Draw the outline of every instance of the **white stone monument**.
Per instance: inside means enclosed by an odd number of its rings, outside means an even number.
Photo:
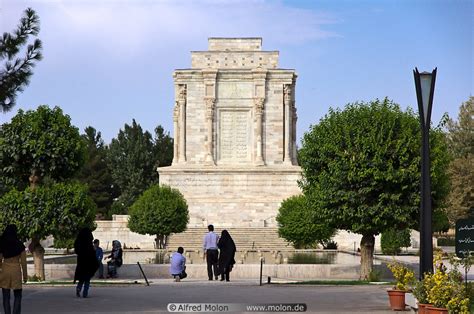
[[[278,68],[278,51],[262,51],[262,38],[209,38],[209,51],[191,51],[192,64],[190,69],[176,70],[173,75],[175,84],[174,129],[174,156],[172,166],[159,168],[160,183],[169,185],[180,190],[188,202],[190,215],[190,227],[202,227],[211,223],[221,227],[276,227],[275,218],[282,200],[300,193],[297,183],[301,176],[301,168],[297,165],[296,150],[296,129],[295,84],[297,76],[294,70]]]

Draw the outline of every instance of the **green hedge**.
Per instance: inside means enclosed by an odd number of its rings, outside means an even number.
[[[381,247],[383,254],[388,255],[396,255],[400,253],[402,247],[408,247],[411,245],[410,236],[410,230],[408,229],[398,230],[394,229],[390,229],[382,233],[381,240]]]

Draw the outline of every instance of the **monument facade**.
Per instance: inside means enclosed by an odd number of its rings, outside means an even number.
[[[209,51],[191,51],[191,68],[176,70],[173,75],[175,86],[175,102],[173,114],[174,130],[174,155],[172,166],[159,168],[160,184],[167,184],[180,190],[188,202],[190,215],[190,227],[200,227],[212,223],[221,227],[276,227],[275,218],[282,200],[300,193],[297,182],[301,175],[296,156],[296,128],[295,85],[297,76],[294,70],[278,68],[279,51],[262,51],[262,38],[209,38]]]

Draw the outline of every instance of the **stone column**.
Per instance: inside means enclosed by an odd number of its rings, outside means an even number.
[[[297,114],[297,110],[295,105],[295,101],[293,101],[292,104],[292,110],[293,114],[292,119],[293,124],[292,131],[292,146],[293,150],[292,152],[293,156],[292,157],[293,161],[293,165],[298,165],[297,156],[296,136]]]
[[[261,67],[256,67],[258,68],[252,69],[252,73],[254,85],[254,110],[255,132],[255,137],[253,145],[254,163],[255,165],[260,166],[264,165],[265,163],[263,156],[264,147],[263,142],[263,119],[264,105],[266,97],[266,83],[267,71]]]
[[[179,115],[179,108],[178,101],[176,101],[175,104],[173,111],[173,123],[174,135],[174,139],[173,144],[174,142],[173,151],[173,159],[172,164],[175,165],[178,161],[178,157],[179,129],[178,123]]]
[[[215,165],[214,159],[213,148],[213,122],[215,103],[216,99],[213,97],[205,97],[206,109],[206,113],[207,135],[207,152],[205,160],[206,164],[211,165]]]
[[[292,165],[291,158],[291,130],[292,126],[291,117],[293,114],[291,109],[292,97],[291,85],[285,83],[284,88],[284,149],[283,164],[288,165]]]
[[[254,108],[256,124],[256,151],[255,164],[260,166],[264,165],[263,154],[263,143],[262,136],[263,138],[262,129],[262,119],[264,107],[265,98],[256,97],[255,99],[254,97]]]
[[[185,131],[186,127],[186,85],[182,84],[183,85],[179,85],[178,95],[179,115],[179,146],[178,163],[182,163],[186,162],[185,146],[186,140],[186,135]]]

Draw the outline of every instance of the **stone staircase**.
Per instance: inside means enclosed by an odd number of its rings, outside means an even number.
[[[238,251],[251,250],[278,250],[282,251],[295,249],[285,240],[279,237],[277,228],[263,227],[236,227],[234,228],[224,228],[229,232],[235,243]],[[204,235],[208,232],[206,227],[188,227],[185,232],[171,235],[168,239],[168,249],[174,250],[181,245],[186,250],[202,250],[202,244]],[[214,233],[221,234],[222,228],[216,228]]]

